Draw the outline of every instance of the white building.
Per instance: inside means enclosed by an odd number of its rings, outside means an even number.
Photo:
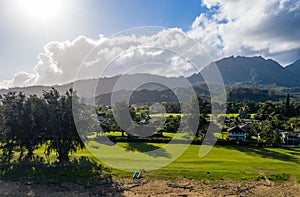
[[[243,129],[242,129],[238,126],[234,126],[236,127],[233,127],[229,129],[228,130],[228,140],[233,141],[245,141],[247,136],[247,132]]]

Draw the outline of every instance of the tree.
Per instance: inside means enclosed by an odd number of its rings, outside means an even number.
[[[176,133],[177,132],[180,125],[180,118],[181,120],[180,116],[175,116],[171,115],[167,117],[164,125],[163,126],[161,133],[162,135],[162,132]]]
[[[57,153],[59,163],[69,162],[69,153],[73,153],[80,149],[84,148],[84,144],[81,139],[76,129],[76,125],[75,125],[72,113],[72,97],[74,93],[72,89],[69,89],[66,94],[61,96],[56,89],[52,88],[49,92],[44,91],[43,95],[47,103],[47,114],[49,117],[47,122],[48,134],[48,139],[49,143],[47,145],[46,154],[49,155],[53,149]]]
[[[274,144],[278,143],[280,141],[279,134],[278,130],[280,129],[284,129],[284,126],[282,118],[280,115],[277,115],[273,117],[267,122],[262,124],[261,131],[261,138],[267,142],[267,143]]]
[[[172,102],[174,103],[168,102],[163,102],[162,105],[164,106],[167,113],[181,113],[181,107],[179,102]]]
[[[292,116],[291,111],[290,95],[291,94],[287,94],[285,105],[284,110],[284,116],[289,117],[291,117]]]
[[[14,130],[16,137],[16,146],[19,146],[20,150],[19,160],[20,159],[22,159],[27,138],[26,135],[27,134],[26,131],[25,126],[28,124],[27,119],[28,115],[25,110],[25,106],[26,96],[21,92],[19,92],[15,98],[15,107],[16,113],[15,130]]]
[[[17,127],[16,134],[16,141],[21,151],[18,159],[22,159],[24,155],[24,151],[27,150],[26,159],[32,159],[34,155],[33,153],[35,149],[37,149],[44,141],[45,134],[46,130],[44,123],[46,119],[45,114],[46,104],[43,99],[39,98],[35,95],[31,95],[27,98],[21,91],[16,98],[17,121],[15,123]]]
[[[18,119],[19,115],[17,111],[17,104],[16,102],[17,96],[15,92],[9,92],[8,94],[1,96],[2,109],[1,118],[1,139],[2,157],[2,161],[5,162],[10,162],[13,156],[13,151],[16,144],[17,135],[16,132],[18,129]]]
[[[25,133],[24,140],[24,145],[28,151],[27,156],[28,159],[32,159],[34,150],[38,148],[41,144],[45,143],[45,138],[47,129],[45,123],[47,119],[47,117],[45,113],[46,107],[46,103],[44,99],[39,98],[35,95],[30,95],[27,99],[24,104],[24,109],[25,115],[23,121],[24,119],[24,129]]]
[[[271,144],[275,144],[279,142],[279,136],[278,132],[271,127],[271,125],[267,124],[262,127],[261,138],[267,142],[267,143]]]
[[[184,111],[183,121],[186,125],[188,130],[191,131],[195,131],[195,133],[194,134],[200,137],[204,137],[206,135],[209,123],[208,118],[208,114],[211,113],[211,103],[205,100],[202,100],[200,96],[194,96],[190,98],[190,99],[185,105],[183,109]]]
[[[300,128],[300,118],[298,117],[293,117],[289,119],[287,123],[289,124],[287,124],[285,129],[288,130],[299,130]]]
[[[246,118],[248,115],[249,108],[247,103],[245,102],[243,102],[240,107],[239,112],[240,115],[242,115],[241,119],[242,118]]]
[[[123,102],[116,102],[113,108],[113,110],[114,118],[116,122],[120,128],[121,132],[122,132],[122,136],[124,136],[124,133],[129,130],[132,125],[132,123],[129,111],[129,107],[126,103],[125,101]]]
[[[259,109],[256,115],[255,116],[256,119],[261,120],[266,120],[270,118],[276,114],[280,114],[280,111],[277,106],[273,104],[270,102],[267,102],[263,103],[261,107]]]

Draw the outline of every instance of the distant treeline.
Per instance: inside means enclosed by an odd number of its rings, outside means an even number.
[[[273,101],[278,101],[284,99],[286,95],[281,92],[273,90],[260,88],[250,87],[238,87],[232,86],[234,87],[228,87],[227,90],[227,101],[230,102],[250,101],[258,102]]]
[[[227,101],[230,102],[253,101],[254,102],[277,101],[284,99],[287,95],[281,91],[272,89],[260,88],[255,87],[251,86],[228,86],[226,89],[227,97]],[[179,88],[160,90],[146,90],[148,89],[134,91],[134,92],[124,90],[113,93],[115,94],[113,95],[119,98],[126,97],[130,96],[130,104],[134,104],[152,102],[178,102],[176,95],[187,95],[189,90],[188,88],[181,87]],[[210,94],[206,84],[202,84],[194,85],[193,86],[195,93],[205,100],[210,100]],[[96,100],[98,104],[110,105],[111,101],[111,93],[105,94],[97,96]]]

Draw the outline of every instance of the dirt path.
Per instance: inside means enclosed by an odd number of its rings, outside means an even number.
[[[263,197],[270,196],[281,196],[292,197],[290,196],[300,197],[300,186],[292,181],[282,184],[277,184],[275,185],[266,181],[249,181],[245,182],[237,181],[221,181],[217,183],[208,183],[204,181],[178,180],[160,180],[156,179],[146,180],[142,180],[122,179],[110,184],[101,185],[92,187],[82,187],[82,186],[70,183],[56,184],[48,183],[50,184],[33,184],[29,182],[25,183],[8,181],[0,181],[0,196],[46,196],[61,197],[70,196],[74,197],[79,196],[232,196],[259,196]]]
[[[299,184],[295,184],[291,182],[288,183],[275,185],[269,182],[263,181],[249,181],[245,182],[231,181],[221,181],[217,183],[207,183],[204,181],[178,180],[177,181],[161,180],[153,180],[149,181],[144,181],[136,182],[124,181],[124,195],[127,196],[233,196],[259,196],[263,197],[270,196],[284,196],[288,197],[295,196],[300,196],[300,188]]]

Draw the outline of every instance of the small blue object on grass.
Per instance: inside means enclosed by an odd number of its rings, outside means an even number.
[[[141,177],[141,173],[139,172],[134,172],[133,179],[139,179]]]

